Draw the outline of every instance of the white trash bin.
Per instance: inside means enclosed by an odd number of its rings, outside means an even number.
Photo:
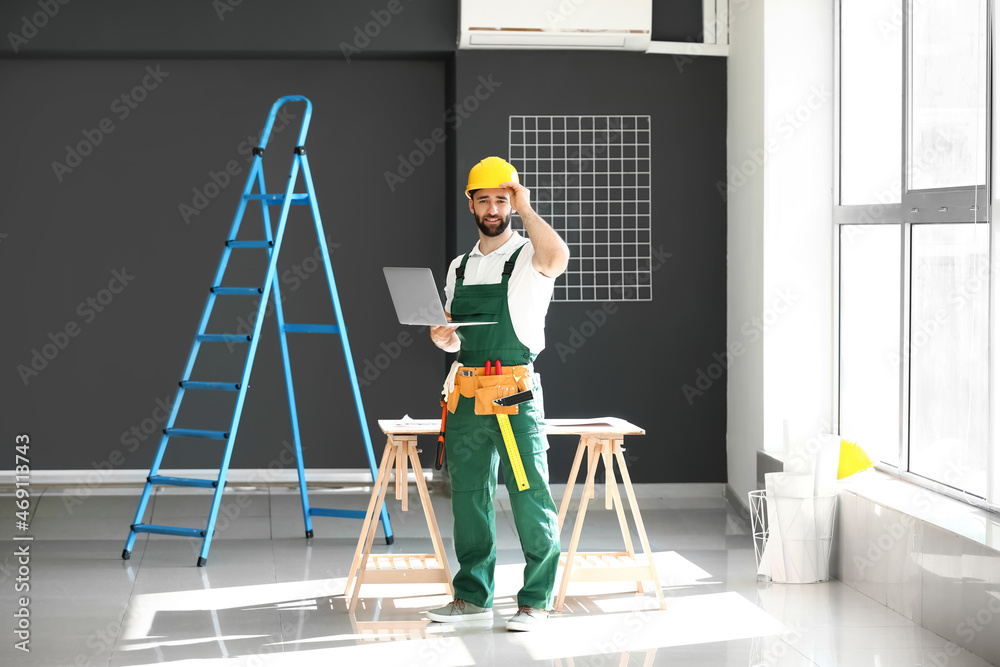
[[[754,538],[759,580],[783,583],[806,583],[829,581],[830,560],[838,494],[811,496],[779,495],[762,490],[750,492],[751,521]]]

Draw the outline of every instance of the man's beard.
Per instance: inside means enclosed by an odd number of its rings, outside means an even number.
[[[510,216],[501,217],[499,223],[496,228],[490,228],[478,214],[474,214],[478,228],[485,235],[489,237],[495,237],[504,233],[510,224]]]

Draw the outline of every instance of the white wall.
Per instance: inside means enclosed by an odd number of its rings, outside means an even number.
[[[728,482],[741,500],[756,486],[755,454],[758,449],[781,450],[786,419],[791,440],[804,441],[819,432],[829,432],[832,421],[833,354],[832,211],[833,161],[833,0],[752,0],[732,3],[728,81],[728,160],[731,186],[728,211],[728,337],[731,350],[739,342],[747,351],[730,365],[728,380]]]
[[[760,0],[739,7],[735,1],[731,6],[727,96],[728,176],[727,253],[727,339],[733,352],[744,350],[739,357],[733,356],[727,375],[727,452],[728,482],[742,499],[755,487],[755,452],[762,447],[764,398],[763,347],[762,339],[741,333],[742,325],[761,313],[763,292],[764,194],[764,172],[753,158],[764,147],[764,1]]]

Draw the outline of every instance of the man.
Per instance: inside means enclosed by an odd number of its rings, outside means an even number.
[[[447,622],[492,619],[496,541],[494,502],[498,462],[502,466],[525,562],[524,583],[517,597],[518,611],[507,623],[508,630],[534,630],[547,619],[560,553],[556,508],[548,486],[548,470],[540,385],[530,363],[544,347],[544,321],[556,277],[566,270],[570,251],[556,232],[530,208],[529,190],[519,183],[515,167],[498,157],[488,157],[471,169],[466,194],[479,231],[479,241],[472,251],[455,259],[449,267],[446,286],[446,311],[450,320],[494,322],[498,324],[457,327],[431,327],[431,340],[444,351],[460,353],[445,384],[451,413],[446,420],[446,448],[451,482],[455,546],[460,568],[454,577],[455,601],[426,613],[432,621]],[[482,412],[492,408],[491,379],[480,379],[497,371],[505,375],[503,380],[518,389],[531,388],[536,399],[519,404],[516,413],[508,416],[529,487],[519,491],[496,416]],[[509,228],[510,214],[517,211],[522,219],[528,240]]]

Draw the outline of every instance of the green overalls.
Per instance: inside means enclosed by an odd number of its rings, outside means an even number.
[[[455,548],[460,567],[454,578],[455,597],[482,607],[492,607],[496,556],[496,538],[494,505],[498,462],[503,465],[504,477],[525,561],[523,586],[517,595],[517,604],[549,610],[560,553],[556,508],[548,488],[547,443],[540,401],[534,400],[520,404],[518,414],[509,417],[530,488],[524,491],[518,490],[495,415],[474,415],[475,398],[460,397],[455,413],[447,417],[446,448],[451,482]],[[483,367],[487,360],[499,360],[504,367],[529,364],[536,357],[517,337],[512,325],[508,304],[508,282],[522,245],[506,263],[500,284],[464,285],[464,273],[469,254],[465,255],[457,272],[451,311],[454,322],[495,321],[499,324],[456,328],[461,344],[459,359],[463,366]],[[540,397],[540,388],[535,384],[535,395]]]

